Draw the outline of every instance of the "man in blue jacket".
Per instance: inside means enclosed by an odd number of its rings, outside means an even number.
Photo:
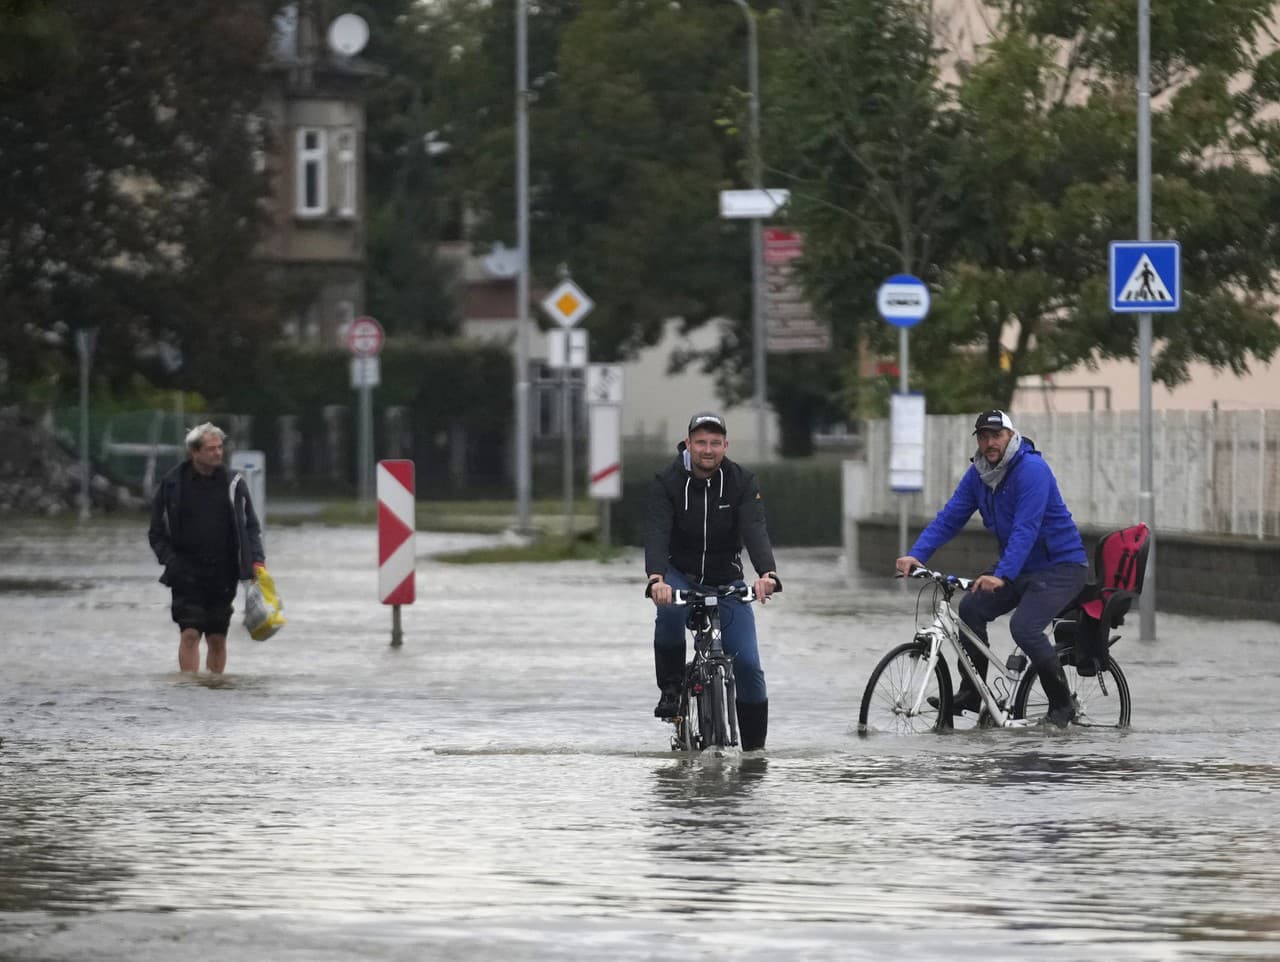
[[[996,533],[1001,555],[995,567],[977,578],[959,606],[959,618],[986,642],[988,622],[1013,610],[1009,632],[1036,669],[1050,705],[1047,721],[1065,727],[1075,716],[1072,694],[1054,647],[1044,631],[1054,616],[1076,597],[1087,581],[1088,560],[1079,531],[1059,492],[1055,476],[1032,442],[1017,432],[1008,414],[997,409],[980,414],[975,424],[978,451],[948,502],[918,538],[907,555],[896,560],[895,567],[906,576],[961,530],[977,509],[986,528]],[[963,677],[952,711],[979,711],[981,700],[967,677]],[[979,673],[985,678],[987,660],[966,642],[965,647]]]

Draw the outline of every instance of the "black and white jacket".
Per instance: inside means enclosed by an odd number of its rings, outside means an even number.
[[[149,541],[158,561],[166,567],[160,578],[160,583],[170,585],[172,576],[172,566],[176,557],[176,546],[179,542],[178,525],[182,495],[194,469],[187,459],[168,472],[159,483],[153,498],[149,531]],[[254,580],[254,563],[265,561],[260,524],[250,498],[247,483],[239,473],[231,474],[221,465],[214,469],[213,477],[228,485],[227,492],[231,502],[238,572],[240,580]]]
[[[649,498],[645,546],[646,574],[664,574],[672,565],[696,583],[722,585],[745,579],[741,558],[741,549],[745,546],[758,575],[776,571],[763,502],[755,474],[726,457],[715,474],[706,480],[694,477],[688,466],[684,442],[680,443],[677,456],[667,468],[656,473]]]

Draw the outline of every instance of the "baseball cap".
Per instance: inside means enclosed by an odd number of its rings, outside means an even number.
[[[696,429],[717,431],[727,436],[727,429],[724,419],[719,415],[712,412],[701,412],[693,415],[689,423],[687,432],[690,436]]]
[[[978,431],[985,429],[998,430],[1003,429],[1014,430],[1013,422],[1007,413],[1001,410],[989,410],[979,415],[976,421],[973,433],[977,435]]]

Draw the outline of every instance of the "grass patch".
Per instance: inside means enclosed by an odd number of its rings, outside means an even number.
[[[475,500],[471,501],[418,501],[415,506],[415,529],[423,532],[499,534],[512,528],[516,518],[516,504],[510,500]],[[376,524],[377,513],[376,504],[364,505],[352,500],[324,502],[315,520],[330,524]],[[531,523],[535,530],[545,532],[564,528],[563,501],[543,500],[531,503]],[[597,507],[590,501],[575,502],[574,531],[593,533],[597,526]]]
[[[613,546],[601,546],[592,539],[579,537],[570,539],[561,536],[539,538],[528,543],[501,545],[456,552],[442,553],[434,556],[436,560],[447,563],[460,564],[516,563],[541,563],[577,560],[609,561],[621,555],[625,549]]]

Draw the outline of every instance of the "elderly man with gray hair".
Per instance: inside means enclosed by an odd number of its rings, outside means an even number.
[[[226,664],[226,639],[238,583],[242,580],[256,580],[256,570],[265,563],[260,527],[245,480],[238,474],[231,476],[222,464],[225,433],[209,421],[192,429],[185,438],[189,458],[167,473],[157,487],[152,505],[149,540],[159,562],[165,567],[159,580],[172,591],[171,616],[180,628],[179,669],[187,673],[199,670],[200,642],[202,635],[207,643],[207,670],[221,674]]]

